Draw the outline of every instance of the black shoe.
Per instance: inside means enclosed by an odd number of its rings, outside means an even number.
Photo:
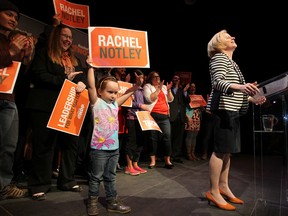
[[[31,199],[32,197],[32,200],[38,201],[42,201],[46,199],[46,194],[44,193],[39,193],[37,196],[36,194],[32,195]]]
[[[174,164],[165,164],[164,168],[165,167],[167,169],[172,169],[174,166]]]
[[[148,168],[150,169],[154,169],[155,167],[155,165],[149,165]]]
[[[70,191],[75,192],[82,192],[83,190],[83,189],[80,185],[76,185],[70,189]]]
[[[119,163],[117,165],[116,172],[123,172],[124,171],[123,167],[121,167]]]
[[[64,191],[78,192],[82,192],[83,190],[83,189],[80,185],[76,185],[70,188],[65,188],[62,186],[58,186],[58,189]]]

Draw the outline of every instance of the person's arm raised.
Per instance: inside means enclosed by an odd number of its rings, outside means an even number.
[[[88,92],[90,101],[90,104],[95,104],[97,100],[98,97],[97,92],[96,86],[95,83],[95,79],[94,70],[92,66],[90,67],[89,67],[87,75]],[[86,61],[89,66],[91,65],[91,61],[92,62],[90,57],[88,56]]]
[[[136,84],[130,88],[122,95],[116,99],[116,100],[118,104],[118,106],[121,106],[132,94],[133,96],[133,94],[141,85],[141,81],[139,76],[135,73],[136,80]]]

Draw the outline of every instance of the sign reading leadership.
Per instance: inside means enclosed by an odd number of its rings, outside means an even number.
[[[74,83],[66,79],[63,84],[55,105],[50,117],[47,127],[53,129],[74,135],[79,136],[84,120],[89,104],[88,90],[86,89],[80,93],[76,93],[77,84]]]

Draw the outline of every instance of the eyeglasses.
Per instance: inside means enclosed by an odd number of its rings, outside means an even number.
[[[73,37],[66,34],[59,34],[64,37],[66,38],[64,39],[68,39],[72,41],[73,39]]]

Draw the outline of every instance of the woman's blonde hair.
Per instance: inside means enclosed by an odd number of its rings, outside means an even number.
[[[223,34],[227,33],[227,30],[223,29],[225,30],[222,30],[217,33],[212,37],[207,46],[208,57],[211,58],[217,53],[221,52],[222,50],[226,48],[226,46],[227,45],[223,44],[222,38],[221,38]]]

